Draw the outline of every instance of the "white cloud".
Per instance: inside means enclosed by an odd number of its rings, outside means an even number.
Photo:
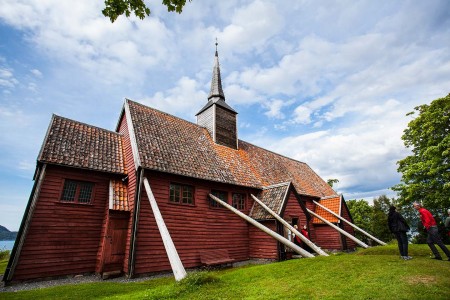
[[[19,84],[19,81],[14,77],[13,70],[6,68],[2,67],[4,68],[0,68],[0,86],[10,89],[14,88],[15,86]]]
[[[42,72],[37,69],[33,69],[30,71],[35,77],[40,78],[44,77],[43,76]]]
[[[285,101],[279,99],[276,99],[265,102],[263,105],[266,109],[269,109],[264,114],[270,118],[281,119],[285,117],[281,110],[285,104],[286,106]]]
[[[280,31],[284,24],[282,16],[279,14],[277,9],[278,5],[265,1],[256,0],[250,3],[249,5],[236,9],[232,17],[229,25],[225,27],[219,37],[220,42],[224,44],[224,48],[227,53],[231,48],[233,52],[238,53],[246,52],[250,50],[258,51],[259,48],[266,43],[276,34]],[[237,47],[234,45],[240,45]]]
[[[144,74],[158,63],[170,61],[171,48],[173,37],[163,23],[155,17],[149,18],[134,23],[125,18],[120,18],[113,24],[101,14],[102,1],[78,1],[76,5],[72,3],[61,1],[12,1],[4,0],[0,17],[9,24],[17,28],[30,30],[29,39],[44,53],[52,57],[81,67],[91,74],[96,74],[96,80],[103,80],[107,82],[116,83],[126,79],[141,83]]]
[[[182,77],[173,88],[165,92],[157,92],[151,97],[138,100],[145,104],[171,114],[184,116],[183,117],[192,121],[195,115],[207,101],[207,94],[203,91],[199,89],[198,82],[190,78]]]
[[[312,110],[305,105],[301,105],[294,109],[294,117],[293,121],[296,123],[305,124],[309,124],[311,121],[310,116],[312,112]]]

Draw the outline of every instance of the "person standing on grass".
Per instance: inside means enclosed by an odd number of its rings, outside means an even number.
[[[445,221],[444,226],[445,224],[445,229],[447,230],[447,234],[450,238],[450,209],[448,209],[447,214],[448,212],[448,216]]]
[[[388,219],[388,223],[389,229],[395,236],[397,240],[398,244],[399,251],[402,259],[407,260],[413,259],[408,254],[408,241],[406,232],[410,230],[410,228],[405,220],[401,214],[397,212],[395,206],[390,206],[389,210]]]
[[[418,202],[414,202],[413,207],[419,212],[421,221],[423,225],[427,231],[427,243],[435,256],[431,259],[442,260],[441,256],[434,244],[437,244],[444,252],[447,256],[450,262],[450,252],[447,248],[443,243],[439,234],[436,222],[434,218],[431,213],[427,210]]]

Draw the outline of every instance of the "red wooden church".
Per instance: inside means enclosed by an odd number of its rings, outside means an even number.
[[[184,267],[193,268],[202,266],[201,253],[223,250],[236,262],[252,259],[283,260],[289,250],[285,246],[216,202],[207,195],[212,194],[281,235],[288,236],[288,231],[249,196],[254,195],[291,224],[307,225],[311,240],[323,249],[345,250],[355,248],[354,242],[310,214],[309,209],[352,234],[354,230],[312,202],[317,201],[351,222],[351,217],[343,199],[306,164],[272,152],[238,139],[237,132],[237,112],[226,103],[222,88],[217,50],[208,103],[197,113],[197,125],[127,99],[124,104],[115,132],[53,115],[38,158],[32,191],[3,280],[10,282],[79,274],[117,272],[131,276],[170,271],[171,266],[142,181],[147,178],[162,216]]]

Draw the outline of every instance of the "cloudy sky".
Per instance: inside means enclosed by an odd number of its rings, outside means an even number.
[[[446,0],[412,1],[292,1],[283,4],[279,1],[261,0],[193,1],[185,6],[182,14],[168,13],[159,1],[146,1],[153,12],[146,20],[121,17],[114,23],[102,16],[103,0],[62,1],[58,0],[0,0],[0,224],[12,230],[18,229],[31,189],[37,156],[53,113],[114,131],[125,97],[194,122],[195,114],[207,101],[214,59],[215,39],[219,42],[218,49],[226,101],[238,112],[239,138],[254,144],[307,163],[324,179],[336,178],[340,181],[334,188],[348,199],[372,199],[383,194],[395,196],[388,188],[399,182],[396,162],[409,154],[400,137],[412,117],[405,116],[416,106],[447,95],[450,91],[450,2]]]

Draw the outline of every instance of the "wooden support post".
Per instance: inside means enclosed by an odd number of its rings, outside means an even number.
[[[351,226],[375,241],[382,245],[386,245],[386,243],[376,238],[365,231],[337,214],[324,206],[315,201],[313,201],[315,204],[332,214],[337,217],[341,220],[345,222]]]
[[[210,197],[217,202],[230,210],[248,222],[277,240],[293,250],[297,253],[304,257],[313,257],[315,256],[301,248],[282,236],[256,221],[252,218],[241,212],[225,202],[213,195],[209,194]]]
[[[174,274],[176,281],[179,281],[186,277],[187,275],[180,258],[163,219],[149,184],[148,180],[144,177],[143,181],[150,203],[159,230],[169,259],[170,264]]]
[[[318,254],[323,256],[327,256],[329,255],[320,248],[314,244],[314,243],[304,236],[297,230],[291,225],[282,218],[275,212],[268,207],[261,201],[255,196],[251,193],[251,197],[259,204],[286,227],[293,232],[294,232],[295,235],[299,236],[300,239]]]
[[[365,248],[368,248],[369,246],[342,229],[328,221],[315,213],[308,209],[307,210],[308,212],[330,226],[346,236],[354,241],[361,246]]]

